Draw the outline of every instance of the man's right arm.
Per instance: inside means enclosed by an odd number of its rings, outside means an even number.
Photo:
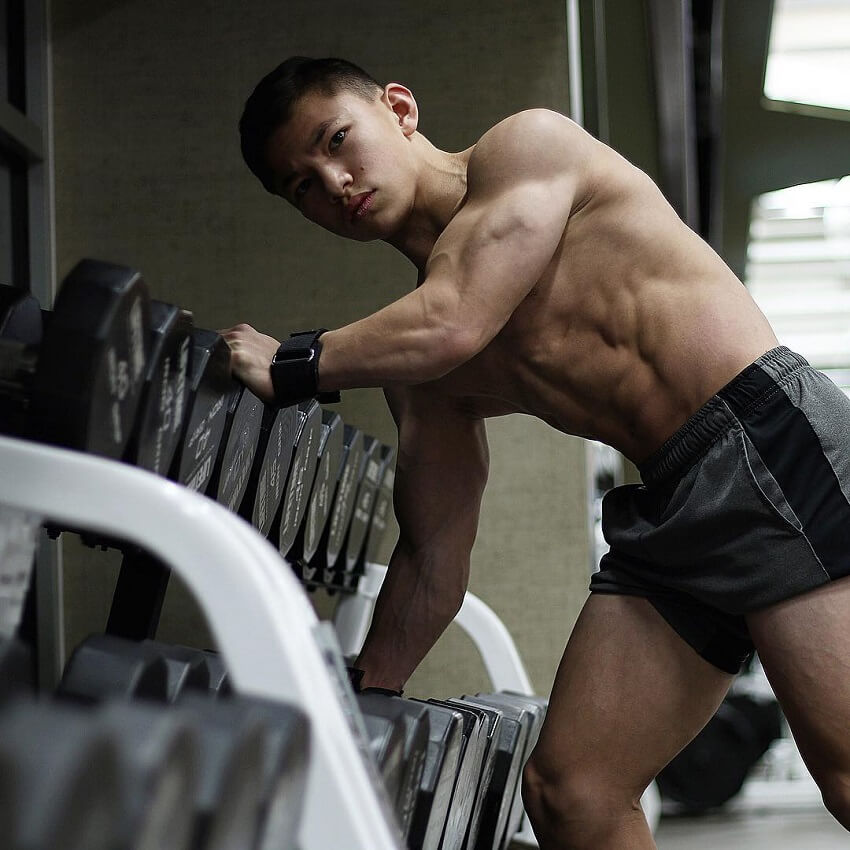
[[[399,448],[394,491],[394,505],[400,533],[381,592],[376,603],[372,623],[356,666],[364,671],[361,687],[380,687],[399,690],[455,616],[463,600],[469,576],[470,554],[477,530],[481,498],[487,478],[489,458],[484,423],[459,411],[456,404],[427,385],[418,387],[387,389],[386,396],[399,430]]]

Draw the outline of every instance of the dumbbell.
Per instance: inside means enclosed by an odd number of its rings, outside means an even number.
[[[504,850],[519,827],[522,816],[519,784],[523,766],[535,743],[543,721],[545,702],[535,698],[512,694],[480,694],[474,697],[464,696],[461,700],[451,699],[445,702],[461,710],[465,709],[482,712],[489,725],[489,746],[476,791],[476,799],[464,847],[479,850]]]
[[[473,784],[474,801],[472,807],[472,813],[466,824],[462,844],[463,850],[474,850],[478,847],[487,793],[492,781],[495,770],[498,744],[501,733],[502,716],[500,712],[476,706],[456,698],[450,698],[438,702],[463,712],[473,712],[478,718],[480,726],[480,740],[483,747],[483,754],[480,771],[475,778]]]
[[[368,741],[403,836],[407,842],[413,818],[426,759],[430,729],[428,712],[417,708],[411,701],[387,697],[377,693],[357,694],[357,702],[370,737]]]
[[[395,450],[366,435],[362,435],[362,450],[347,472],[351,472],[351,479],[356,487],[351,498],[351,518],[343,536],[341,556],[332,570],[326,566],[323,571],[323,584],[353,593],[359,578],[364,572],[366,563],[380,563],[381,547],[385,536],[392,507],[394,476]],[[304,578],[310,580],[319,568],[311,569],[305,563]]]
[[[401,713],[417,737],[409,742],[405,754],[405,761],[411,768],[410,774],[401,782],[396,801],[396,811],[410,850],[438,850],[442,843],[460,762],[463,726],[463,714],[452,707],[368,692],[357,695],[358,703],[363,714],[377,714],[389,718]]]
[[[191,332],[191,366],[186,384],[186,410],[180,435],[174,450],[168,476],[190,488],[205,494],[233,510],[238,507],[246,490],[259,436],[263,406],[259,399],[229,376],[230,351],[223,339],[216,332],[195,328]],[[142,549],[126,549],[113,598],[107,629],[112,634],[139,639],[155,635],[170,575],[169,567]]]
[[[259,824],[263,787],[264,748],[266,740],[266,727],[259,716],[245,712],[243,707],[223,701],[211,701],[203,696],[186,693],[180,697],[179,708],[192,713],[200,738],[200,779],[194,799],[187,802],[194,811],[193,845],[211,850],[240,850],[252,847]]]
[[[463,722],[459,760],[459,766],[455,779],[440,850],[462,850],[472,820],[479,778],[483,772],[487,741],[484,731],[485,722],[481,713],[464,706],[447,704],[435,699],[428,699],[429,704],[446,707],[460,713]],[[471,832],[472,846],[477,838],[478,827],[477,822]]]
[[[449,809],[459,767],[462,739],[463,717],[459,712],[448,707],[428,705],[430,728],[429,743],[426,760],[410,834],[409,843],[411,850],[437,850],[441,845],[448,822]]]
[[[90,705],[108,698],[127,698],[146,699],[165,702],[169,694],[169,671],[165,659],[154,649],[142,643],[136,643],[114,635],[90,635],[73,650],[65,666],[62,677],[57,688],[57,695]]]
[[[292,564],[297,566],[297,572],[302,579],[308,582],[314,581],[318,573],[318,567],[310,565],[320,544],[331,510],[333,493],[337,480],[343,454],[344,423],[336,412],[323,410],[319,441],[316,472],[307,504],[306,514],[290,550],[289,557]]]
[[[196,691],[209,695],[214,693],[211,683],[211,672],[207,659],[203,654],[179,647],[172,648],[151,640],[146,640],[139,644],[147,650],[152,650],[163,658],[167,667],[166,698],[167,702],[173,702],[186,690]]]
[[[108,634],[96,634],[88,637],[76,647],[69,658],[57,689],[59,695],[92,704],[110,697],[141,698],[172,703],[189,689],[211,696],[231,694],[229,679],[220,658],[214,653],[178,646],[174,646],[151,640],[136,641]]]
[[[379,482],[375,495],[371,519],[366,539],[365,545],[362,550],[360,560],[355,569],[362,571],[367,563],[381,563],[381,547],[386,536],[389,520],[393,510],[393,492],[395,473],[395,448],[383,444],[380,449],[380,459]]]
[[[256,850],[295,850],[305,798],[310,754],[310,738],[309,719],[303,712],[287,704],[256,697],[247,698],[239,696],[234,698],[243,713],[257,714],[267,726],[263,751],[263,781]]]
[[[0,338],[0,394],[5,395],[3,431],[112,458],[120,458],[130,440],[147,368],[150,320],[148,291],[139,273],[127,268],[92,260],[83,260],[65,277],[40,343],[26,342],[11,335]]]
[[[4,803],[3,845],[11,850],[112,850],[118,846],[118,832],[120,816],[120,773],[117,741],[111,732],[95,723],[88,714],[46,702],[27,699],[17,699],[4,705],[0,711],[0,796]]]
[[[213,331],[193,327],[192,334],[192,348],[187,385],[187,397],[183,428],[172,461],[168,477],[199,493],[205,493],[209,484],[222,439],[228,413],[229,395],[234,388],[230,375],[230,350],[223,338]]]
[[[513,775],[514,755],[520,745],[520,726],[517,721],[505,716],[501,710],[471,700],[467,697],[462,697],[463,702],[483,710],[498,718],[498,734],[490,737],[490,747],[493,751],[493,768],[488,782],[477,790],[482,800],[477,840],[473,846],[477,850],[501,850],[501,837],[504,832],[512,800],[514,787],[509,783]]]
[[[193,490],[209,495],[231,509],[238,508],[247,483],[259,432],[262,402],[230,377],[230,351],[224,340],[214,331],[193,327],[189,312],[164,302],[152,301],[153,354],[148,372],[146,403],[126,459],[143,467],[163,474]]]
[[[305,515],[308,497],[316,471],[321,423],[321,408],[315,400],[297,405],[295,442],[287,480],[279,511],[280,516],[273,529],[270,539],[277,547],[284,558],[288,555]]]
[[[96,726],[109,732],[117,742],[120,792],[116,843],[112,846],[129,850],[191,850],[194,822],[192,808],[185,803],[194,798],[199,782],[199,736],[190,714],[150,703],[135,703],[110,701],[89,715]]]
[[[349,524],[343,530],[339,557],[334,570],[328,576],[330,586],[350,592],[355,590],[359,575],[355,570],[358,565],[362,563],[362,552],[368,531],[382,467],[380,461],[381,443],[367,435],[362,435],[362,448],[356,459],[356,464],[351,471],[351,481],[354,486]]]
[[[260,433],[248,484],[238,513],[248,521],[266,538],[270,535],[273,523],[277,517],[292,460],[296,434],[297,410],[295,406],[281,408],[265,406],[260,428]]]
[[[295,850],[307,780],[310,735],[308,718],[301,710],[289,705],[261,698],[236,696],[214,702],[197,692],[185,691],[178,699],[177,706],[196,715],[201,735],[202,780],[195,802],[197,816],[196,843],[208,850],[237,850],[256,846],[258,850]]]
[[[364,451],[363,434],[360,430],[344,423],[342,456],[332,494],[330,514],[310,566],[315,567],[322,584],[329,586],[334,585],[334,577],[342,555],[347,532],[353,512],[357,493],[358,475],[362,467],[361,463]]]
[[[183,420],[187,399],[187,386],[192,348],[192,316],[188,311],[161,301],[151,300],[150,357],[140,404],[140,413],[124,458],[127,462],[163,476],[167,474],[183,430]]]
[[[531,716],[529,723],[527,740],[524,752],[522,756],[513,806],[509,819],[505,839],[507,843],[521,828],[524,812],[522,797],[522,770],[529,759],[537,743],[546,715],[549,701],[542,697],[501,691],[493,694],[482,695],[478,694],[477,698],[485,697],[489,703],[497,706],[503,703],[514,706],[523,711],[527,711]]]
[[[505,718],[515,721],[518,725],[515,736],[506,735],[509,724],[503,724],[503,733],[499,744],[506,767],[504,791],[500,792],[494,788],[493,797],[500,801],[499,815],[494,833],[494,847],[506,847],[520,826],[523,810],[521,795],[521,778],[522,770],[536,742],[546,712],[537,701],[519,696],[500,693],[490,694],[479,693],[475,697],[463,699],[474,704],[492,707],[502,711]]]
[[[247,487],[260,434],[264,406],[260,399],[244,386],[234,384],[228,397],[227,414],[220,447],[207,490],[207,495],[232,511],[237,511],[242,502]]]
[[[219,654],[209,650],[203,650],[146,639],[143,644],[152,648],[164,658],[169,671],[167,693],[167,700],[174,701],[187,689],[202,692],[213,698],[229,696],[233,693],[228,672]]]
[[[383,712],[374,712],[361,705],[361,710],[366,732],[366,743],[379,772],[389,799],[394,806],[401,826],[403,819],[399,812],[398,802],[402,794],[402,778],[405,761],[404,757],[405,743],[405,722],[404,713],[396,708],[390,716]]]
[[[203,779],[195,799],[196,813],[193,829],[195,845],[218,850],[251,846],[255,831],[261,836],[257,848],[291,848],[297,831],[306,780],[309,745],[308,721],[301,711],[284,704],[252,697],[232,696],[221,664],[216,654],[149,641],[138,642],[98,635],[89,638],[73,651],[57,691],[57,695],[93,705],[108,697],[129,697],[172,702],[181,712],[190,714],[199,737]],[[155,666],[157,687],[142,690],[137,683]],[[226,699],[211,698],[228,694]]]

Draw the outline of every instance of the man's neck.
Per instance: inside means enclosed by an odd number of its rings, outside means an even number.
[[[473,148],[457,153],[448,153],[435,148],[424,136],[418,135],[417,140],[420,169],[418,176],[416,196],[413,208],[407,220],[399,232],[386,241],[407,257],[419,269],[420,277],[424,277],[424,270],[437,239],[462,205],[466,197],[467,185],[467,164]]]

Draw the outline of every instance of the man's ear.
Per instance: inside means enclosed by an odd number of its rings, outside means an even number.
[[[385,86],[381,99],[384,104],[394,113],[395,117],[405,136],[410,136],[416,131],[418,124],[418,107],[411,91],[399,83],[390,83]]]

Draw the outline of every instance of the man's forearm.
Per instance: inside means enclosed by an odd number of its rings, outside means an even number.
[[[371,626],[356,666],[364,671],[362,687],[380,687],[401,691],[406,681],[454,618],[461,605],[468,578],[469,555],[441,558],[436,564],[437,556],[412,556],[399,544],[393,554],[385,580],[377,600]]]
[[[333,391],[359,387],[375,387],[395,384],[410,385],[435,380],[460,365],[472,356],[480,346],[479,335],[471,320],[463,320],[464,310],[457,294],[435,283],[419,288],[368,317],[322,335],[322,352],[319,364],[319,387],[321,391]]]
[[[322,333],[320,339],[321,352],[318,359],[318,375],[311,375],[311,386],[320,393],[356,388],[413,385],[434,381],[469,360],[483,348],[498,328],[490,327],[478,320],[482,312],[469,303],[451,286],[435,281],[429,281],[376,313],[338,329]],[[244,324],[221,331],[231,350],[231,365],[234,375],[266,402],[276,398],[270,367],[281,342]],[[286,377],[279,374],[277,380],[285,384]]]

